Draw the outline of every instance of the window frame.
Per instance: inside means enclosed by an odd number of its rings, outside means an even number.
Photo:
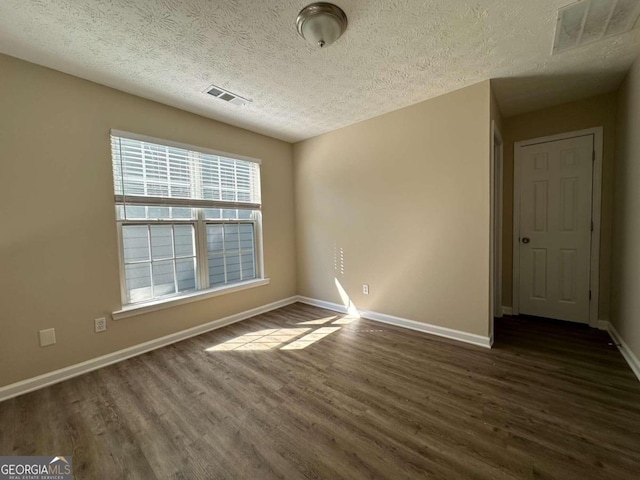
[[[194,200],[192,206],[180,205],[195,211],[195,216],[190,219],[131,219],[121,218],[116,214],[119,274],[121,297],[121,310],[112,313],[114,319],[135,315],[136,309],[143,313],[161,308],[165,306],[190,302],[203,297],[215,296],[269,283],[265,277],[261,203],[258,208],[243,208],[241,204],[236,205],[221,201],[221,206],[202,205],[200,200]],[[149,226],[158,225],[192,225],[194,229],[194,240],[196,267],[195,276],[196,286],[195,290],[184,291],[132,303],[128,301],[124,248],[123,227],[129,225]],[[207,226],[216,224],[253,225],[255,278],[212,286],[209,283],[209,270],[207,240]],[[261,160],[244,156],[132,133],[111,129],[110,136],[145,142],[238,160],[256,163],[261,166]],[[205,218],[205,208],[248,210],[252,212],[251,219],[237,219],[229,218],[209,219]],[[116,194],[114,198],[114,213],[123,204],[117,201],[118,197],[126,199],[125,195]],[[258,176],[258,183],[262,183],[262,171]]]
[[[133,306],[164,299],[172,298],[176,296],[201,290],[199,287],[198,274],[198,268],[199,262],[197,246],[197,234],[196,225],[191,221],[187,220],[183,221],[159,220],[137,220],[127,221],[117,220],[118,226],[119,243],[122,247],[119,253],[121,282],[125,281],[121,286],[121,298],[123,306]],[[196,286],[195,290],[177,291],[175,293],[149,298],[151,299],[135,302],[129,302],[127,293],[126,282],[126,266],[134,264],[149,264],[151,268],[150,276],[153,278],[153,264],[159,262],[170,260],[175,261],[181,258],[195,258],[196,266],[195,278]],[[150,253],[149,261],[140,261],[127,263],[125,259],[124,249],[123,226],[138,226],[147,227],[150,235],[151,226],[160,226],[162,225],[172,226],[181,225],[190,225],[194,227],[194,255],[187,257],[178,257],[174,256],[170,259],[154,260],[151,250]],[[177,282],[175,267],[174,268],[174,283]],[[152,291],[155,288],[152,282]]]
[[[257,234],[258,227],[256,218],[261,217],[260,212],[254,210],[251,215],[255,218],[249,219],[209,219],[203,218],[201,227],[203,232],[203,239],[204,247],[202,250],[203,265],[208,267],[202,271],[202,275],[203,284],[206,282],[208,289],[221,288],[225,286],[252,280],[263,278],[262,273],[262,268],[258,261],[257,254],[258,247]],[[207,235],[206,231],[208,225],[251,225],[253,230],[254,254],[254,270],[255,274],[254,278],[246,280],[242,279],[238,282],[226,283],[212,287],[209,278],[209,252],[207,246]],[[225,278],[226,276],[226,255],[223,253],[222,257],[225,263]],[[237,255],[242,256],[242,250],[240,248]],[[197,216],[201,216],[201,211]]]

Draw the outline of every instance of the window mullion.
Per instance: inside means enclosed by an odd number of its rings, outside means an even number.
[[[178,280],[177,275],[178,277],[177,266],[176,252],[175,231],[175,226],[173,225],[171,226],[172,236],[172,254],[173,260],[172,258],[174,277],[174,284],[175,292],[179,294]]]
[[[238,255],[240,274],[240,281],[244,280],[243,269],[242,261],[241,246],[241,238],[240,221],[238,221],[237,226],[238,236],[237,234],[238,242]]]
[[[155,293],[153,273],[153,255],[151,243],[151,225],[147,225],[148,244],[149,256],[149,267],[151,291],[151,298],[155,298]]]
[[[208,287],[208,275],[206,275],[208,265],[206,253],[206,228],[202,221],[204,216],[202,209],[196,209],[196,221],[193,225],[195,232],[195,253],[197,285],[197,289],[204,289]],[[204,199],[202,169],[201,154],[189,151],[187,155],[190,179],[190,192],[191,198]]]
[[[209,287],[208,262],[207,236],[206,225],[204,221],[204,209],[197,209],[197,220],[195,224],[196,234],[196,266],[198,274],[199,284],[199,289],[205,289]]]
[[[226,247],[226,224],[222,224],[222,248],[223,248],[222,252],[223,264],[224,280],[224,284],[227,284],[228,280],[227,275],[227,268]]]

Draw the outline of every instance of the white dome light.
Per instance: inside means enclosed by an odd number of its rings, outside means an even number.
[[[318,2],[309,5],[302,9],[298,15],[296,22],[298,33],[309,42],[322,48],[335,42],[345,31],[348,23],[346,15],[342,9],[330,3]]]

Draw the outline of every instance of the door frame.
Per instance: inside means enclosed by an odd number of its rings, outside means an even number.
[[[503,177],[504,141],[494,119],[491,124],[491,164],[490,169],[491,181],[491,230],[490,243],[491,247],[490,258],[490,274],[491,278],[490,287],[491,330],[490,334],[493,338],[493,318],[502,318],[502,266],[503,254],[502,249],[503,209]]]
[[[599,270],[600,248],[601,214],[602,186],[603,132],[603,126],[574,131],[516,142],[514,144],[513,224],[513,295],[512,302],[514,315],[519,315],[520,273],[520,194],[520,184],[522,153],[521,148],[536,144],[551,142],[589,135],[593,136],[594,159],[593,164],[592,189],[592,212],[593,230],[591,234],[590,269],[590,284],[591,298],[589,304],[589,315],[588,324],[593,328],[598,328],[599,290]]]

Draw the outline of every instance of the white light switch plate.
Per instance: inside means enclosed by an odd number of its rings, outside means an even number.
[[[55,344],[56,342],[55,331],[54,327],[49,329],[39,331],[40,346],[43,347]]]

